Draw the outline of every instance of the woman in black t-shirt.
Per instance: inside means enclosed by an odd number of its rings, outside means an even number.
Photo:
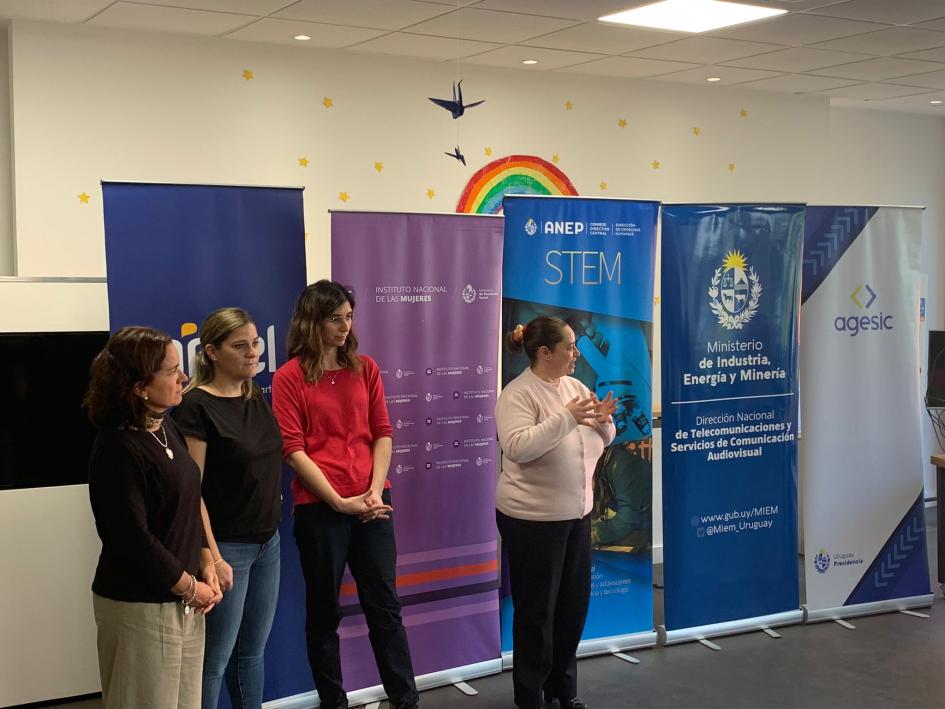
[[[224,676],[233,707],[261,707],[264,678],[264,652],[276,608],[280,574],[280,541],[278,531],[281,513],[281,435],[270,408],[253,381],[258,368],[261,342],[251,316],[240,308],[222,308],[210,314],[199,329],[202,349],[197,352],[192,381],[173,415],[185,438],[190,453],[202,472],[203,514],[204,528],[224,597],[207,622],[203,678],[203,709],[216,708]]]
[[[187,378],[180,369],[180,357],[168,334],[149,328],[126,326],[114,334],[93,362],[84,403],[98,431],[89,463],[89,496],[102,547],[92,586],[103,702],[106,709],[133,707],[175,707],[195,709],[200,705],[201,668],[204,645],[204,617],[221,598],[201,526],[199,474],[173,421],[164,418],[164,411],[180,403],[182,387]]]

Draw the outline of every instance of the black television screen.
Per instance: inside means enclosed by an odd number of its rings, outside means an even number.
[[[929,330],[928,362],[928,373],[926,399],[926,406],[930,408],[945,408],[945,331],[937,331]]]
[[[107,342],[108,332],[0,333],[0,471],[0,490],[78,484],[88,482],[88,459],[95,432],[81,403],[88,380],[91,361]]]

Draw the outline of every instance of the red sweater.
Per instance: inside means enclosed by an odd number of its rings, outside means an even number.
[[[344,498],[365,493],[370,486],[373,470],[373,444],[375,440],[392,435],[379,368],[374,360],[364,355],[359,355],[363,366],[360,376],[346,369],[324,375],[315,383],[306,382],[298,358],[293,358],[278,369],[273,378],[272,407],[282,433],[284,458],[301,449],[317,465],[337,493]],[[304,486],[296,474],[291,483],[294,505],[319,502],[318,498]]]

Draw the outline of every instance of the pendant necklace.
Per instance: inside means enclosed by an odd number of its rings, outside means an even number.
[[[168,437],[166,432],[163,428],[163,426],[161,423],[160,428],[164,437],[164,442],[159,439],[153,431],[148,430],[148,433],[163,447],[166,454],[168,458],[172,460],[174,459],[174,455],[173,451],[169,448],[168,443]]]
[[[334,376],[333,376],[327,371],[326,370],[325,375],[329,380],[332,385],[336,384],[335,383],[336,378],[341,370],[338,370],[334,372]]]

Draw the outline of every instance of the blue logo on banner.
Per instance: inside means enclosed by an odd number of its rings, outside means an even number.
[[[816,570],[822,574],[827,572],[831,562],[830,556],[826,550],[822,549],[814,556],[814,565]]]

